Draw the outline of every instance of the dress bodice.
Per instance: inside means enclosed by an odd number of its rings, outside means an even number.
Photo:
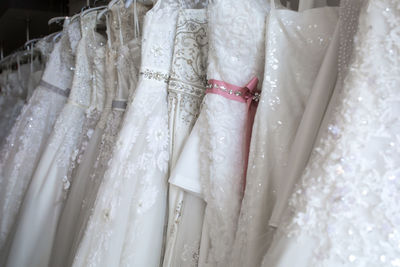
[[[210,4],[208,9],[210,45],[208,57],[208,65],[207,70],[209,79],[221,80],[239,86],[244,86],[253,76],[257,76],[260,80],[260,86],[264,67],[264,53],[259,53],[264,50],[264,39],[265,17],[269,6],[266,0],[246,1],[235,0],[231,1],[224,1],[218,0]],[[249,16],[250,12],[253,16]]]
[[[70,89],[71,85],[71,81],[74,73],[75,55],[77,44],[81,38],[81,34],[79,21],[75,21],[71,23],[64,26],[63,34],[60,40],[54,45],[54,50],[57,51],[51,54],[42,78],[46,82],[65,91]]]
[[[187,9],[180,11],[176,32],[175,41],[174,53],[171,71],[170,83],[168,87],[170,120],[177,120],[174,124],[176,132],[171,133],[177,136],[182,129],[185,137],[194,124],[199,112],[201,102],[204,96],[206,83],[206,72],[208,45],[206,13],[206,9]],[[180,125],[187,125],[187,126],[180,130]],[[178,149],[176,156],[180,153]]]
[[[94,100],[92,97],[94,68],[93,64],[97,49],[105,44],[105,38],[95,32],[96,26],[97,14],[96,12],[92,12],[81,17],[81,28],[82,38],[78,44],[74,76],[69,101],[74,103],[82,107],[87,108],[92,105]]]
[[[132,90],[135,89],[138,78],[138,71],[140,64],[140,53],[141,43],[139,35],[138,37],[139,32],[134,33],[135,22],[134,16],[135,18],[134,6],[132,5],[127,9],[122,7],[120,13],[114,14],[114,17],[121,17],[120,36],[120,46],[116,49],[118,50],[117,67],[117,73],[118,79],[117,86],[117,90],[115,94],[115,99],[118,101],[126,101],[131,93]],[[137,23],[142,24],[144,16],[148,10],[148,8],[141,4],[137,4],[136,9]],[[121,104],[118,108],[122,108]]]
[[[120,45],[126,44],[130,41],[135,38],[139,38],[139,31],[142,27],[143,22],[143,18],[148,10],[150,8],[140,3],[133,4],[126,8],[123,1],[120,1],[111,7],[111,33],[112,41]]]

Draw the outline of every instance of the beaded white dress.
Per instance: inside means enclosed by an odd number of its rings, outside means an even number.
[[[259,266],[271,240],[273,231],[269,227],[272,211],[283,189],[288,184],[287,177],[282,175],[282,171],[291,167],[288,162],[289,154],[306,106],[312,93],[312,89],[336,26],[338,17],[338,10],[334,7],[328,7],[312,9],[300,12],[284,9],[277,9],[272,1],[273,7],[267,20],[266,41],[266,54],[264,82],[253,128],[245,192],[243,199],[231,266]],[[332,73],[334,83],[336,75]],[[316,99],[318,104],[322,99]],[[329,79],[330,75],[325,78]]]
[[[10,242],[10,231],[15,222],[16,217],[27,188],[42,152],[52,131],[54,124],[68,97],[72,81],[74,61],[74,55],[80,36],[79,25],[75,24],[68,25],[70,26],[65,25],[63,36],[52,52],[41,82],[24,108],[15,125],[8,136],[0,154],[0,238],[1,259],[7,253],[4,247],[7,237]]]
[[[73,261],[76,251],[96,197],[97,191],[112,153],[112,148],[124,114],[127,99],[130,93],[131,89],[135,89],[139,71],[140,49],[129,49],[127,41],[134,42],[140,47],[139,39],[134,40],[134,7],[126,9],[122,1],[112,7],[110,16],[111,23],[107,24],[109,37],[107,52],[107,66],[104,61],[97,63],[103,68],[107,68],[106,79],[106,102],[100,118],[95,128],[78,167],[72,175],[73,180],[69,194],[60,218],[52,254],[51,266],[70,266]],[[138,20],[141,22],[148,8],[140,4],[136,4]],[[102,81],[101,77],[105,74],[96,67],[98,75],[97,81]],[[119,59],[115,63],[113,56],[117,53]],[[118,99],[117,105],[113,107],[113,99]],[[118,71],[118,79],[113,75]]]
[[[199,117],[183,149],[179,159],[171,175],[170,182],[204,199],[206,203],[204,219],[199,216],[203,223],[202,237],[199,255],[199,266],[228,266],[235,234],[243,189],[246,150],[245,145],[247,120],[248,116],[246,104],[215,94],[206,94]],[[210,2],[208,6],[208,20],[209,50],[208,57],[207,78],[223,81],[240,87],[244,86],[256,75],[260,80],[263,74],[264,50],[265,20],[269,4],[265,1],[218,0]]]
[[[86,117],[95,109],[93,105],[97,105],[94,95],[103,94],[93,89],[105,90],[102,88],[93,87],[92,78],[95,53],[97,49],[105,40],[95,35],[96,13],[92,12],[81,18],[81,28],[82,38],[77,46],[76,62],[71,92],[67,102],[56,121],[53,131],[39,161],[24,199],[15,234],[6,266],[48,266],[56,229],[61,211],[70,186],[70,168],[79,152],[81,142],[91,133],[85,131],[91,123],[91,119]]]
[[[397,0],[367,0],[362,2],[358,30],[356,34],[352,59],[341,90],[334,99],[333,106],[321,128],[320,137],[314,149],[307,167],[291,198],[287,212],[270,248],[264,259],[264,266],[336,267],[341,266],[399,266],[400,262],[399,234],[400,220],[398,193],[400,189],[399,177],[400,155],[399,151],[400,107],[399,87],[400,83],[399,52],[400,6]],[[343,1],[344,7],[349,7],[353,4],[358,5],[361,1]]]
[[[206,74],[208,47],[206,9],[186,9],[179,12],[177,27],[175,36],[174,51],[171,72],[171,76],[168,88],[169,126],[170,134],[170,169],[174,166],[198,116],[206,87]],[[201,235],[204,204],[203,200],[173,185],[169,185],[169,212],[166,245],[163,266],[177,267],[182,266],[197,266]],[[198,3],[200,8],[208,2],[204,1]]]
[[[92,215],[87,225],[86,230],[79,247],[73,266],[142,266],[151,267],[160,265],[167,201],[167,182],[169,155],[169,147],[167,93],[167,87],[172,59],[175,32],[179,7],[184,7],[182,1],[172,0],[160,0],[155,5],[146,15],[143,29],[141,74],[137,88],[128,106],[109,166],[105,174],[95,202]]]

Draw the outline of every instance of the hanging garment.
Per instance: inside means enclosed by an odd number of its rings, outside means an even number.
[[[305,109],[313,88],[313,84],[316,79],[337,23],[338,15],[337,8],[331,7],[312,9],[301,12],[297,12],[285,9],[276,9],[273,1],[272,8],[268,19],[266,34],[266,55],[264,81],[260,101],[254,123],[250,152],[245,193],[242,205],[232,261],[230,266],[259,266],[272,238],[273,231],[269,226],[272,211],[276,203],[276,199],[280,197],[281,188],[287,186],[287,177],[283,176],[281,171],[291,167],[288,163],[289,153]],[[334,83],[336,75],[332,72],[332,80],[329,73],[324,79],[330,79]]]
[[[7,137],[22,109],[25,103],[24,88],[21,87],[21,83],[19,81],[20,73],[18,69],[7,74],[7,78],[6,87],[4,91],[4,101],[0,109],[1,110],[0,117],[0,144],[4,143],[4,139]]]
[[[316,266],[320,267],[347,266],[398,266],[400,253],[399,242],[399,172],[400,160],[398,135],[400,128],[400,103],[399,92],[400,80],[399,57],[395,55],[400,49],[398,29],[400,28],[400,8],[397,1],[387,0],[362,1],[358,30],[356,35],[352,58],[342,89],[338,94],[333,108],[321,130],[320,137],[301,180],[294,190],[283,223],[278,230],[270,249],[264,259],[264,266]],[[360,1],[342,1],[343,7],[354,7],[343,12],[356,12]],[[353,28],[344,27],[345,31]]]
[[[170,133],[170,169],[174,166],[180,154],[182,148],[198,116],[201,103],[205,93],[206,83],[206,71],[208,48],[206,9],[188,9],[179,11],[177,26],[175,35],[174,52],[172,63],[170,80],[168,88],[169,129]],[[169,212],[165,254],[162,266],[197,266],[201,235],[204,206],[203,200],[173,185],[169,185]]]
[[[66,195],[70,186],[70,167],[79,151],[79,145],[89,133],[83,131],[90,128],[86,125],[92,124],[90,115],[93,108],[93,101],[97,101],[93,96],[98,94],[93,88],[103,90],[105,88],[95,88],[92,83],[94,54],[104,41],[100,36],[95,35],[96,13],[92,12],[81,18],[81,26],[82,38],[79,42],[77,49],[75,71],[70,95],[67,103],[64,107],[56,121],[53,132],[49,138],[47,145],[41,157],[33,176],[21,208],[21,213],[6,266],[48,266],[56,228]],[[72,23],[80,23],[76,21]]]
[[[177,1],[160,0],[145,16],[142,52],[141,75],[137,88],[128,106],[122,126],[114,148],[112,157],[99,189],[93,210],[75,258],[73,266],[159,266],[160,262],[166,206],[167,176],[169,155],[168,150],[168,127],[167,86],[172,57],[174,36],[179,5]]]
[[[249,116],[253,107],[252,100],[257,96],[252,90],[256,89],[256,80],[254,75],[262,79],[264,55],[264,36],[265,20],[268,4],[264,1],[242,1],[220,0],[209,4],[208,9],[209,40],[208,68],[207,73],[209,80],[208,93],[205,98],[200,115],[183,150],[170,179],[171,183],[202,197],[207,203],[205,210],[199,259],[199,266],[228,266],[236,229],[243,189],[245,163],[248,149],[247,130],[252,124]]]
[[[63,107],[67,99],[71,85],[73,73],[71,69],[74,63],[73,53],[75,53],[76,45],[80,38],[80,34],[76,24],[68,25],[64,25],[63,36],[55,46],[54,50],[51,55],[45,71],[42,80],[22,112],[10,133],[1,151],[0,156],[0,225],[1,233],[0,237],[1,259],[5,258],[7,254],[5,243],[8,238],[8,244],[12,239],[11,228],[16,222],[16,217],[35,168],[46,145],[46,143],[52,131],[55,121]]]
[[[108,26],[111,26],[109,33],[119,32],[118,36],[123,36],[123,39],[118,39],[120,43],[114,43],[119,49],[117,65],[118,75],[117,92],[114,92],[114,81],[112,72],[115,70],[115,66],[110,57],[108,62],[109,69],[107,73],[108,86],[107,103],[96,126],[80,163],[76,170],[72,175],[73,179],[70,192],[61,216],[53,249],[51,266],[70,266],[72,262],[96,196],[98,187],[101,181],[114,144],[115,137],[119,129],[120,122],[124,113],[124,106],[119,105],[111,111],[114,94],[123,91],[119,94],[118,103],[127,102],[120,97],[128,97],[130,89],[135,89],[137,80],[140,56],[140,49],[129,49],[128,44],[123,43],[126,39],[134,41],[139,45],[138,40],[134,40],[134,33],[130,31],[134,26],[134,10],[133,6],[126,10],[122,2],[112,7],[111,22]],[[145,6],[138,4],[137,9],[139,20],[143,19],[144,14],[148,10]],[[103,71],[96,71],[99,75],[98,80],[102,80]],[[122,25],[118,24],[117,16],[121,16]],[[104,67],[104,62],[98,62],[99,66]],[[112,36],[110,36],[109,49],[111,45]],[[114,51],[108,51],[109,55]]]

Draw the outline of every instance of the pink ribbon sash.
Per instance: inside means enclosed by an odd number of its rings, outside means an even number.
[[[222,81],[211,79],[209,80],[207,85],[206,94],[211,93],[220,95],[226,98],[247,104],[247,111],[246,132],[246,136],[244,140],[245,156],[244,183],[244,187],[246,183],[246,178],[248,165],[250,144],[253,124],[256,111],[260,95],[260,93],[257,89],[258,80],[257,77],[253,77],[250,81],[245,87],[241,87],[230,84]]]

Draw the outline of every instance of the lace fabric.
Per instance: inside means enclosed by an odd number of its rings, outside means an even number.
[[[77,223],[77,215],[81,209],[82,201],[85,187],[84,185],[86,178],[96,156],[97,147],[101,134],[96,130],[96,126],[103,111],[104,99],[104,65],[105,48],[101,46],[95,49],[93,60],[94,66],[92,74],[91,95],[91,102],[90,106],[86,112],[86,117],[80,139],[80,143],[77,147],[78,154],[73,155],[74,160],[69,167],[66,184],[68,185],[68,181],[72,181],[70,189],[62,211],[53,244],[52,255],[50,266],[68,266],[68,256],[70,253],[75,234],[78,230]]]
[[[253,129],[245,193],[241,209],[232,262],[231,266],[260,266],[263,257],[272,239],[272,231],[269,227],[272,211],[283,189],[289,182],[286,176],[282,175],[283,170],[291,167],[288,162],[292,146],[306,107],[313,90],[313,84],[316,79],[334,31],[338,16],[336,8],[320,8],[299,12],[287,10],[272,9],[268,18],[266,37],[266,57],[263,87]]]
[[[208,50],[206,9],[188,9],[179,11],[176,31],[170,81],[168,85],[168,97],[170,144],[170,168],[173,168],[180,154],[182,148],[196,120],[200,110],[200,105],[204,96],[206,79],[206,65]],[[197,266],[203,217],[202,216],[204,207],[203,200],[192,196],[172,184],[169,188],[169,217],[165,253],[163,266]]]
[[[208,94],[204,100],[199,117],[183,149],[180,157],[172,173],[170,182],[200,196],[208,203],[205,209],[203,234],[199,256],[199,266],[228,266],[236,228],[237,219],[241,200],[245,151],[243,144],[247,114],[247,108],[246,104],[230,100],[218,95]],[[247,84],[253,76],[259,76],[263,72],[264,48],[264,23],[268,5],[262,1],[221,1],[209,2],[208,9],[208,25],[209,47],[207,73],[208,79],[216,79],[240,86]]]
[[[134,67],[140,64],[140,50],[135,48],[141,44],[137,40],[133,40],[124,45],[111,43],[111,39],[108,46],[107,57],[107,77],[107,92],[106,107],[101,113],[101,117],[95,128],[91,132],[91,139],[83,143],[81,149],[85,152],[78,157],[76,171],[72,174],[73,180],[72,186],[61,217],[52,257],[52,266],[70,266],[72,263],[84,230],[93,206],[100,183],[112,154],[112,149],[116,139],[125,110],[120,108],[114,108],[115,101],[113,99],[126,102],[130,90],[136,88],[136,84],[138,72],[138,67]],[[103,70],[97,69],[97,80],[101,81],[104,74]],[[117,62],[114,63],[116,54],[114,48],[119,50]],[[104,66],[104,62],[102,61],[95,64],[98,66]],[[123,24],[119,29],[132,26]],[[147,10],[143,8],[141,12],[143,13]],[[111,27],[109,34],[114,30]]]
[[[1,217],[0,224],[1,233],[0,244],[2,259],[5,255],[7,250],[5,246],[6,237],[10,241],[12,237],[10,233],[11,227],[15,223],[15,219],[34,170],[53,128],[56,119],[66,101],[65,96],[49,89],[45,86],[38,86],[27,104],[22,111],[2,148],[0,155],[0,187],[1,189],[0,200]],[[57,84],[62,86],[63,89],[70,87],[72,80],[72,74],[71,69],[74,63],[72,55],[71,46],[68,35],[64,35],[56,45],[51,55],[44,74],[43,79],[56,76],[61,77]]]
[[[160,262],[166,204],[166,196],[168,161],[168,133],[167,84],[151,78],[140,75],[138,86],[129,103],[121,130],[118,136],[109,165],[99,189],[91,218],[90,218],[75,258],[73,266],[158,266]],[[142,42],[142,55],[141,72],[147,69],[168,75],[170,70],[178,9],[171,8],[160,8],[156,5],[153,9],[146,14]],[[153,256],[148,256],[151,249]]]
[[[65,197],[70,185],[71,166],[79,152],[79,145],[87,132],[82,135],[82,131],[88,129],[85,115],[91,113],[92,96],[93,80],[93,61],[97,47],[101,45],[102,41],[96,38],[94,32],[97,13],[89,13],[81,18],[81,26],[82,38],[79,42],[77,50],[77,58],[71,92],[67,103],[64,107],[56,121],[52,134],[38,164],[22,206],[21,215],[8,259],[7,266],[23,266],[28,264],[32,266],[44,266],[48,265],[56,228]],[[26,252],[22,257],[19,252],[22,249]],[[41,242],[38,240],[46,240]]]
[[[359,25],[355,40],[352,59],[343,84],[343,89],[339,92],[326,124],[321,128],[320,139],[314,149],[309,163],[298,185],[292,195],[285,224],[280,228],[281,232],[275,240],[277,244],[284,240],[289,245],[301,242],[305,248],[300,252],[306,256],[307,266],[396,266],[399,262],[398,207],[399,203],[397,193],[399,189],[398,176],[399,157],[398,144],[399,121],[397,117],[400,108],[398,95],[399,77],[398,57],[393,54],[399,53],[398,32],[400,25],[399,15],[400,7],[397,1],[385,0],[362,1]],[[264,266],[270,266],[273,255],[267,254]],[[354,3],[353,8],[357,9],[361,1]],[[278,260],[285,261],[286,252]],[[353,5],[348,0],[343,5]],[[354,28],[345,29],[351,32]]]

